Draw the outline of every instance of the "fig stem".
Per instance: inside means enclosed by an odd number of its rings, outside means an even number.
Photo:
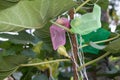
[[[78,10],[79,11],[80,8],[84,6],[84,5],[90,1],[91,0],[87,0],[75,9],[75,14]]]
[[[120,37],[120,33],[119,35],[118,32],[116,36],[109,39],[99,41],[93,42],[97,44],[107,42],[114,40]],[[83,47],[82,48],[90,45],[88,44],[84,44],[83,46],[79,46],[79,48]]]
[[[73,35],[73,32],[68,28],[55,22],[52,20],[49,21],[52,23],[65,30],[68,32],[72,33]]]

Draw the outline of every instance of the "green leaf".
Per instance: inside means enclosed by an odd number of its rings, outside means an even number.
[[[104,1],[106,0],[100,0],[96,3],[99,5],[100,5],[100,6],[103,10],[107,10],[108,9],[109,1],[109,0]]]
[[[106,0],[89,0],[91,1],[87,4],[90,5],[88,4],[93,4],[97,2],[97,3],[103,10],[107,10],[109,4],[109,0],[104,1]]]
[[[24,29],[25,28],[41,28],[51,19],[55,17],[69,9],[76,5],[76,3],[72,0],[63,0],[65,1],[61,0],[22,0],[20,1],[15,5],[6,9],[1,10],[0,13],[0,31],[4,32],[7,31],[19,31]],[[1,4],[3,4],[2,2]]]
[[[48,69],[50,69],[48,70],[52,72],[50,72],[52,76],[56,77],[58,75],[57,71],[59,66],[59,62],[55,61],[57,62],[51,63],[47,63],[35,66],[37,65],[34,66],[37,67],[39,70],[44,71]],[[29,63],[31,64],[32,62],[32,64],[36,63],[40,63],[49,61],[54,60],[52,58],[47,60],[47,59],[42,60],[38,58],[36,58],[32,59]]]
[[[43,42],[43,48],[41,48],[50,52],[53,51],[52,46],[52,44],[50,36],[49,27],[51,24],[50,23],[46,25],[45,26],[45,27],[41,29],[36,30],[34,33],[34,34],[39,40]]]
[[[36,54],[31,50],[33,49],[26,49],[22,51],[21,54],[31,58],[35,58]]]
[[[34,66],[37,68],[42,71],[46,71],[44,70],[49,69],[50,64],[48,63],[46,64],[45,64]],[[39,62],[49,61],[47,60],[42,60],[38,58],[36,58],[32,59],[29,63],[41,63]]]
[[[36,36],[42,41],[46,43],[51,43],[50,32],[49,31],[49,27],[47,27],[51,25],[48,25],[43,28],[38,30],[37,30],[34,32],[35,36]]]
[[[0,54],[0,65],[1,63],[0,68],[0,80],[4,80],[2,79],[10,75],[14,72],[15,72],[18,67],[18,65],[19,65],[26,62],[27,60],[27,58],[23,56],[19,55],[13,56],[8,56],[2,57]]]
[[[119,34],[120,32],[120,25],[118,25],[116,31],[117,29]]]
[[[2,65],[0,65],[0,70],[7,70],[15,67],[22,63],[25,63],[27,59],[25,56],[19,55],[7,56],[3,56],[3,58],[0,54],[1,61],[0,62]]]
[[[6,41],[4,43],[4,40],[1,44],[0,42],[0,48],[3,50],[0,51],[0,55],[4,56],[15,55],[20,53],[23,49],[23,44],[14,44],[10,42]]]
[[[0,48],[6,48],[6,49],[10,48],[11,44],[9,41],[4,41],[6,42],[2,41],[0,43]]]
[[[19,70],[21,71],[23,75],[20,79],[23,80],[33,80],[31,79],[33,75],[34,76],[37,72],[38,70],[34,67],[24,67]]]
[[[18,3],[12,3],[5,0],[0,0],[0,11],[1,11],[12,6],[16,5]]]
[[[17,70],[17,66],[15,69],[5,72],[3,72],[1,73],[0,71],[0,80],[2,80],[13,73],[15,70],[16,68]]]
[[[14,49],[13,48],[9,48],[7,49],[3,49],[3,53],[2,51],[1,55],[6,56],[11,55],[15,55],[16,54]]]
[[[32,43],[30,44],[35,44],[37,41],[36,37],[33,36],[25,31],[22,31],[17,34],[19,35],[14,35],[6,33],[0,33],[0,37],[9,39],[9,41],[13,42],[11,43],[23,44]]]
[[[5,0],[11,2],[17,2],[21,0],[19,0]]]
[[[109,25],[110,24],[104,21],[100,22],[102,23],[102,28],[103,28],[110,31]]]
[[[106,48],[103,50],[113,53],[119,53],[120,51],[120,38],[116,40],[115,40],[108,44]]]

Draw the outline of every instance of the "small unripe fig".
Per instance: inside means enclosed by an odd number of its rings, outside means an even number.
[[[59,46],[57,50],[57,52],[61,55],[66,56],[64,57],[70,58],[70,57],[67,52],[65,47],[63,46]]]

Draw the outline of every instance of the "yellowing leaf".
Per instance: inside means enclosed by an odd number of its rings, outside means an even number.
[[[50,64],[41,64],[43,65],[34,66],[36,67],[40,70],[45,71],[47,69],[49,69]],[[36,58],[32,60],[28,63],[38,63],[43,62],[43,60]],[[47,61],[46,59],[45,61]]]
[[[40,52],[43,42],[42,41],[38,42],[35,46],[34,44],[33,50],[35,53],[40,54]]]

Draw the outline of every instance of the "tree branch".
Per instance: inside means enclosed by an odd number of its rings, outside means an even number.
[[[73,78],[74,80],[78,80],[78,74],[77,76],[78,71],[77,73],[78,69],[77,71],[77,65],[75,64],[77,61],[78,57],[77,52],[78,52],[77,48],[77,44],[75,34],[70,34],[69,32],[71,41],[72,44],[72,47],[73,51],[71,52],[73,52],[71,57],[72,61],[72,66],[74,75]],[[70,20],[74,19],[74,9],[71,9],[69,12]]]

